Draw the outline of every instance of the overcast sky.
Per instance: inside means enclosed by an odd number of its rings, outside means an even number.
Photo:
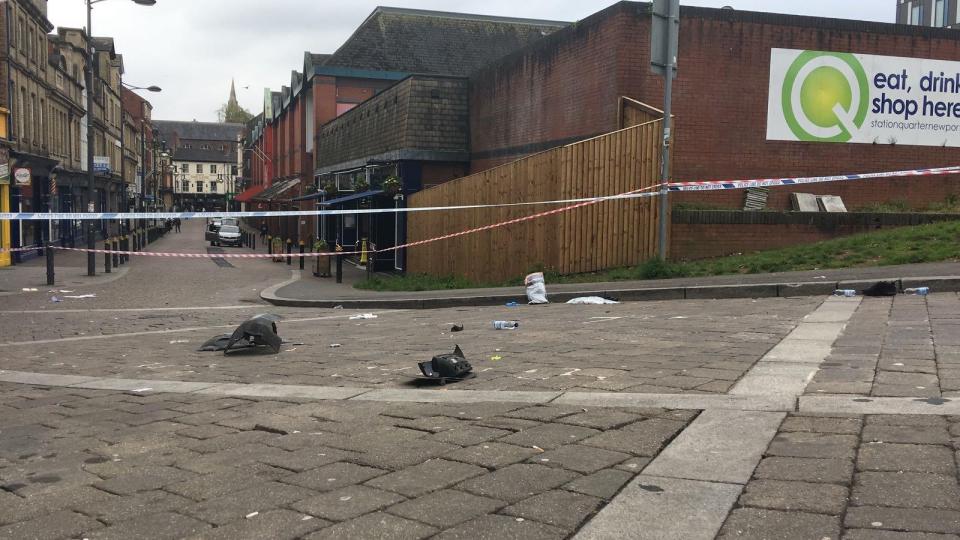
[[[125,56],[125,82],[141,86],[156,85],[163,87],[163,93],[146,95],[153,105],[156,119],[216,121],[215,111],[227,100],[231,78],[235,78],[240,104],[255,114],[262,112],[263,88],[289,84],[291,70],[302,69],[303,52],[332,53],[378,5],[569,21],[579,20],[614,3],[614,0],[340,0],[157,0],[155,7],[141,7],[128,0],[107,0],[93,6],[93,35],[115,37],[117,51]],[[894,0],[681,0],[681,4],[714,7],[730,6],[740,9],[894,22]],[[57,26],[84,27],[86,23],[85,0],[48,0],[48,18]]]

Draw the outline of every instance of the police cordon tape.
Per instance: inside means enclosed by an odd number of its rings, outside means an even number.
[[[159,257],[190,258],[282,258],[289,256],[293,258],[308,257],[331,257],[343,255],[360,255],[365,252],[359,251],[317,252],[301,253],[297,252],[285,253],[281,252],[269,254],[245,254],[223,253],[188,253],[166,252],[128,251],[97,249],[72,248],[53,246],[53,249],[64,251],[71,251],[93,253],[103,253],[123,255]],[[34,247],[28,249],[35,250],[39,248]],[[368,254],[374,252],[367,250]]]
[[[675,182],[667,185],[670,192],[727,190],[760,187],[788,186],[821,183],[888,178],[923,176],[933,176],[953,174],[960,174],[960,166],[950,166],[952,167],[932,168],[886,172],[841,175],[785,178],[752,179],[748,180],[720,180],[689,182]]]
[[[616,195],[556,200],[512,203],[372,209],[334,210],[309,210],[258,212],[154,212],[76,213],[0,213],[0,220],[18,221],[153,219],[207,219],[216,217],[259,218],[305,216],[324,216],[370,214],[426,212],[474,209],[581,203],[593,204],[599,202],[632,199],[659,195],[633,192]],[[743,189],[754,187],[772,187],[873,179],[960,174],[960,166],[869,173],[823,176],[736,180],[718,180],[668,183],[668,190],[672,192],[705,191]],[[659,185],[645,189],[657,189]]]

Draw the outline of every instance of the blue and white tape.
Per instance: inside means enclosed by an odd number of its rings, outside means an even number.
[[[933,168],[886,172],[825,176],[741,180],[725,180],[694,182],[679,182],[667,184],[669,191],[675,192],[726,190],[743,189],[757,187],[767,187],[784,186],[871,179],[960,174],[960,166]]]

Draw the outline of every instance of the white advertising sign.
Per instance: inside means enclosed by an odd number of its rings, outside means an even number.
[[[17,168],[14,172],[14,176],[15,184],[19,186],[25,186],[30,185],[32,181],[32,177],[31,170],[27,168]]]
[[[772,49],[768,101],[767,140],[960,147],[960,62],[819,51]]]

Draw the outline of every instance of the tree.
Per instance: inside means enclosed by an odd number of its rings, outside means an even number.
[[[237,104],[234,108],[230,103],[224,103],[217,111],[218,122],[237,123],[245,123],[252,119],[253,117],[252,113]]]

